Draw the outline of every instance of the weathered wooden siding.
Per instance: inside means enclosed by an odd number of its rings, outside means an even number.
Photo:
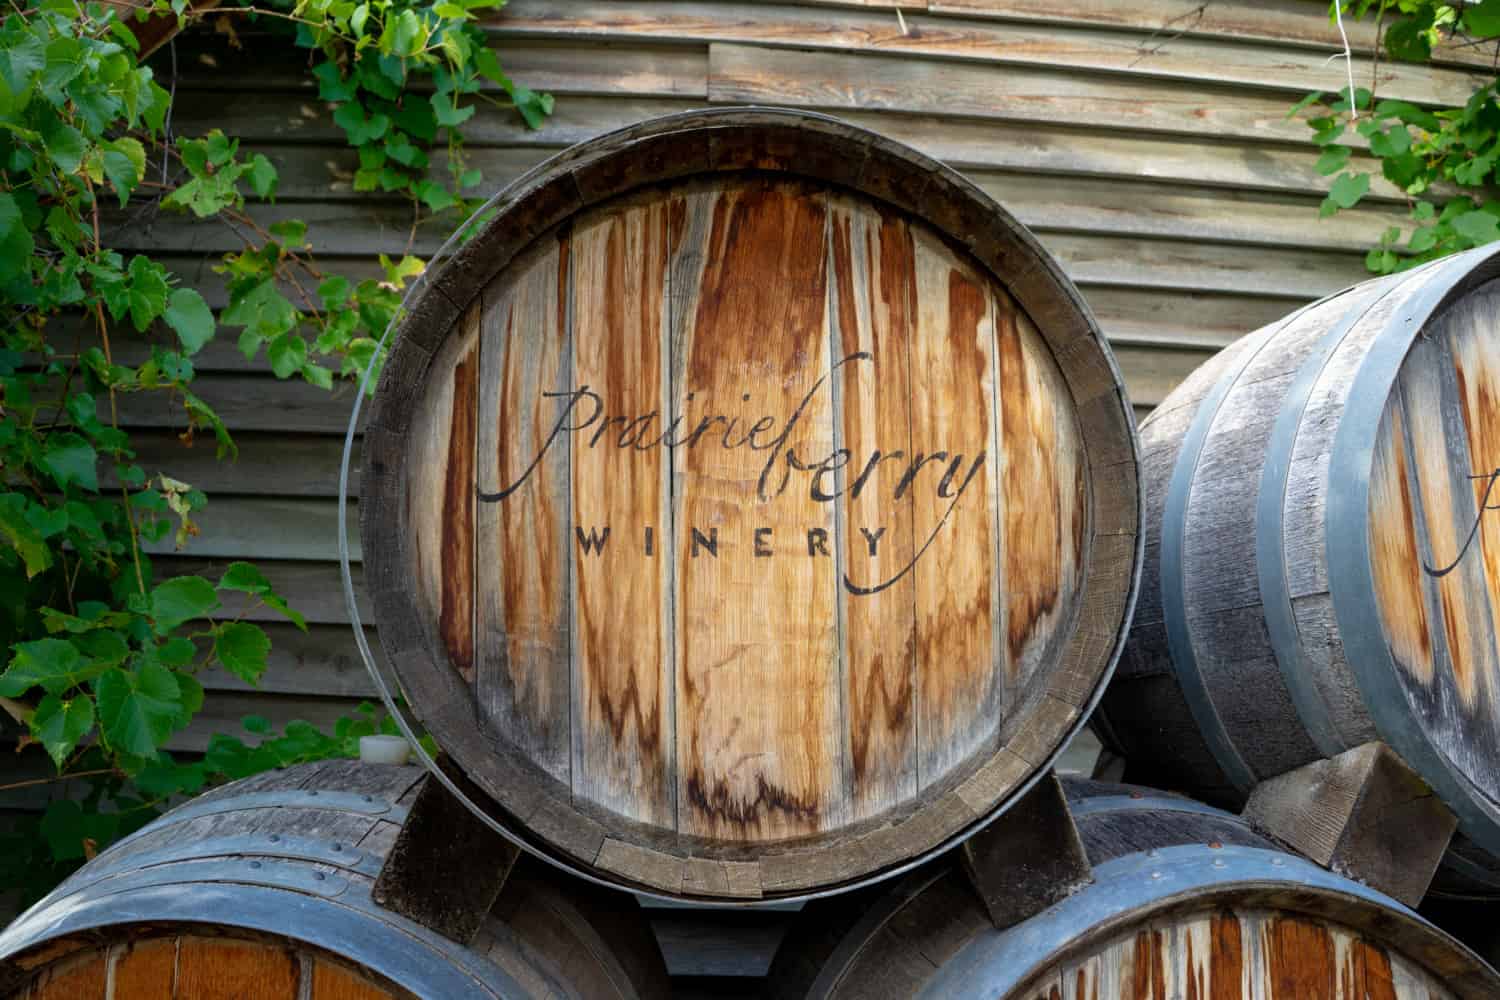
[[[1082,288],[1114,346],[1135,404],[1149,409],[1216,348],[1317,296],[1363,278],[1362,251],[1405,213],[1397,191],[1379,181],[1366,205],[1321,222],[1316,211],[1324,187],[1304,125],[1284,119],[1287,107],[1310,89],[1341,86],[1336,34],[1321,0],[1092,0],[1065,5],[1041,0],[918,0],[853,2],[745,3],[514,0],[487,24],[510,75],[557,96],[557,111],[542,130],[528,131],[510,113],[483,104],[464,130],[490,190],[569,144],[654,115],[709,105],[746,103],[790,105],[832,113],[916,146],[958,167],[1034,229]],[[216,464],[208,447],[179,450],[170,431],[182,418],[159,402],[121,401],[124,420],[138,430],[144,456],[208,490],[212,500],[190,554],[163,557],[164,567],[215,571],[232,558],[256,558],[314,623],[307,636],[277,625],[272,667],[257,693],[223,676],[182,744],[201,748],[210,732],[250,712],[326,723],[369,689],[349,638],[335,560],[337,463],[352,392],[328,395],[298,382],[280,382],[235,352],[231,337],[201,353],[199,390],[241,434],[238,464]],[[374,251],[430,253],[450,224],[412,226],[407,207],[350,189],[355,159],[294,57],[281,63],[252,41],[238,54],[206,32],[177,39],[174,131],[185,136],[220,126],[279,165],[280,199],[253,212],[261,220],[302,217],[329,268],[368,275]],[[117,247],[158,253],[218,305],[224,298],[214,256],[238,244],[228,227],[167,214],[118,228]],[[1488,56],[1455,48],[1434,68],[1379,63],[1382,92],[1428,105],[1459,102]],[[1370,81],[1371,24],[1351,25],[1360,83]],[[165,49],[154,62],[164,82],[173,66]]]

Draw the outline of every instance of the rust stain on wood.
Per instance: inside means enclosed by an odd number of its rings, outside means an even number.
[[[1013,307],[997,311],[1001,395],[1001,425],[1004,468],[1002,505],[1005,513],[1004,577],[1009,599],[1007,609],[1008,669],[1013,680],[1019,678],[1034,636],[1046,627],[1058,607],[1063,585],[1064,544],[1082,529],[1064,508],[1064,482],[1060,477],[1059,421],[1064,419],[1034,359],[1035,345],[1029,351],[1023,348],[1021,324],[1024,320]]]
[[[373,982],[363,974],[320,957],[314,959],[312,981],[311,1000],[394,1000],[395,994]]]
[[[1328,926],[1298,917],[1274,916],[1262,925],[1263,945],[1265,950],[1267,983],[1272,997],[1297,997],[1333,996],[1336,983],[1335,978],[1333,939]]]
[[[578,538],[600,538],[591,554],[574,551],[577,646],[573,654],[577,702],[573,777],[574,793],[637,820],[668,826],[674,824],[670,750],[665,718],[670,667],[670,623],[664,610],[666,567],[672,553],[656,551],[655,536],[666,522],[669,467],[665,449],[649,444],[663,433],[671,400],[664,398],[662,340],[669,245],[667,207],[659,200],[610,212],[596,222],[583,222],[574,230],[574,383],[590,387],[604,402],[600,418],[609,429],[602,437],[578,440],[572,465],[573,521]],[[653,554],[643,557],[643,532],[653,531]],[[623,414],[626,422],[608,423]]]
[[[178,939],[173,936],[141,939],[123,944],[114,952],[112,974],[115,1000],[168,996],[176,996],[176,972],[178,957]]]
[[[476,343],[454,369],[452,376],[452,406],[448,436],[443,491],[444,517],[442,522],[440,558],[444,571],[441,580],[441,604],[439,630],[450,663],[471,683],[474,678],[474,500],[476,430],[478,414],[478,347]]]
[[[1240,1000],[1245,961],[1242,925],[1235,913],[1229,910],[1219,910],[1212,915],[1210,925],[1211,948],[1209,959],[1208,981],[1211,992],[1206,995],[1211,1000]]]
[[[478,483],[481,494],[477,523],[479,593],[477,598],[478,702],[492,730],[533,758],[547,772],[567,783],[570,772],[569,534],[569,441],[544,447],[571,390],[571,364],[567,355],[570,240],[563,235],[546,242],[484,293],[485,314],[482,322]],[[487,502],[483,496],[512,489],[504,503]]]
[[[879,214],[861,201],[833,198],[831,236],[835,332],[840,358],[868,352],[873,363],[847,365],[840,370],[842,446],[860,460],[842,479],[844,573],[853,580],[889,580],[913,559],[913,503],[892,501],[904,470],[901,460],[910,453],[910,354],[916,281],[912,235],[902,219]],[[914,580],[909,573],[878,593],[852,597],[844,590],[847,726],[855,816],[874,815],[916,792],[913,700],[915,696],[916,618]]]
[[[73,958],[42,971],[32,983],[29,1000],[105,1000],[108,977],[108,955],[95,952]]]
[[[740,840],[774,839],[809,833],[839,823],[843,805],[839,772],[838,675],[834,560],[809,542],[804,555],[791,547],[816,528],[833,538],[833,512],[765,471],[766,457],[750,448],[688,448],[676,452],[674,519],[678,557],[677,626],[679,828],[687,833]],[[676,386],[678,399],[710,413],[777,413],[791,400],[808,399],[793,433],[778,448],[812,461],[830,453],[833,434],[828,393],[816,391],[829,372],[825,251],[827,213],[823,200],[798,184],[751,181],[689,199],[681,244],[672,248],[675,258],[701,254],[702,271],[696,287],[674,294],[673,310],[681,310],[684,383]],[[770,543],[782,556],[756,559],[749,543],[753,530],[771,528]],[[695,547],[694,532],[716,532],[723,551]]]
[[[1371,481],[1371,562],[1376,596],[1392,652],[1403,669],[1422,683],[1430,683],[1433,677],[1433,653],[1422,583],[1422,564],[1416,532],[1416,515],[1408,482],[1406,448],[1402,413],[1399,406],[1390,406],[1382,422],[1373,461]]]
[[[1161,930],[1154,928],[1137,933],[1134,944],[1133,978],[1131,996],[1137,1000],[1166,1000],[1167,980],[1166,962],[1167,957]]]
[[[918,665],[918,781],[924,785],[944,774],[994,734],[1001,716],[1002,670],[993,635],[996,530],[989,483],[993,475],[994,333],[989,288],[945,247],[924,235],[916,240],[916,332],[912,341],[911,437],[914,449],[942,447],[921,457],[938,468],[922,468],[914,456],[912,476],[925,474],[942,480],[938,489],[912,489],[914,537],[923,556],[915,571]]]
[[[1461,471],[1472,478],[1478,530],[1474,553],[1467,557],[1480,562],[1491,615],[1500,614],[1500,522],[1493,513],[1485,514],[1485,507],[1500,507],[1500,499],[1491,488],[1491,476],[1500,466],[1500,355],[1500,351],[1486,322],[1479,330],[1465,323],[1450,339],[1450,351],[1466,433],[1470,468]],[[1500,677],[1486,676],[1473,678],[1472,683],[1460,689],[1467,711],[1490,714],[1485,706],[1500,687]]]
[[[178,944],[177,996],[182,997],[234,997],[238,1000],[285,1000],[296,995],[300,969],[297,953],[287,946],[240,940],[183,937]]]

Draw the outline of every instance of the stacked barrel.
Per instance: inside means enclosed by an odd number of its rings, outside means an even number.
[[[1480,249],[1333,295],[1234,344],[1180,387],[1142,425],[1148,559],[1129,649],[1099,717],[1143,778],[1233,806],[1268,779],[1378,738],[1394,749],[1458,818],[1459,830],[1439,877],[1440,888],[1495,896],[1500,884],[1500,666],[1496,640],[1500,611],[1500,523],[1488,512],[1500,504],[1495,482],[1500,465],[1500,260],[1493,249]]]
[[[1500,995],[1500,977],[1471,952],[1388,895],[1291,854],[1240,818],[1178,795],[1093,783],[1055,784],[1053,762],[1105,697],[1099,726],[1148,780],[1235,807],[1261,782],[1380,739],[1454,811],[1461,826],[1444,878],[1478,892],[1494,884],[1500,668],[1491,615],[1500,615],[1500,529],[1485,516],[1500,456],[1500,344],[1491,331],[1490,255],[1475,254],[1337,295],[1235,345],[1181,388],[1138,432],[1111,355],[1078,292],[1020,224],[953,171],[879,136],[818,115],[744,108],[661,118],[575,147],[532,171],[488,205],[484,225],[423,280],[393,343],[365,433],[361,510],[365,567],[386,660],[452,779],[524,855],[472,857],[474,880],[500,879],[499,901],[470,934],[394,906],[376,883],[444,825],[419,816],[442,791],[415,768],[331,763],[255,777],[196,799],[95,859],[0,935],[0,996],[25,1000],[83,997],[665,996],[666,972],[628,893],[720,907],[809,900],[777,956],[768,988],[778,996],[1481,997]],[[1104,696],[1129,631],[1127,666]]]

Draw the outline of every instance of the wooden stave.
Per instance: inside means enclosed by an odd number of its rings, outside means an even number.
[[[1500,273],[1500,257],[1494,248],[1481,248],[1410,271],[1352,287],[1240,341],[1301,352],[1296,375],[1276,404],[1277,416],[1266,454],[1244,478],[1254,482],[1255,502],[1249,516],[1232,527],[1256,539],[1254,578],[1258,614],[1268,615],[1269,639],[1290,704],[1258,721],[1262,728],[1294,731],[1321,752],[1284,758],[1280,770],[1229,779],[1235,763],[1215,756],[1191,769],[1158,765],[1174,751],[1130,713],[1129,682],[1117,677],[1101,709],[1102,729],[1122,751],[1136,758],[1129,772],[1238,809],[1255,783],[1374,738],[1384,739],[1414,767],[1460,818],[1460,827],[1433,892],[1491,898],[1500,893],[1500,874],[1491,870],[1500,851],[1500,814],[1432,744],[1413,714],[1384,640],[1368,574],[1367,522],[1370,454],[1384,403],[1414,335],[1452,303]],[[1339,580],[1358,580],[1359,594],[1349,583],[1330,589],[1337,614],[1328,630],[1330,664],[1310,664],[1288,617],[1277,612],[1293,603],[1286,566],[1324,557],[1341,565]],[[1216,704],[1198,676],[1193,656],[1179,653],[1200,637],[1179,620],[1181,644],[1169,654],[1133,628],[1125,662],[1136,659],[1169,676],[1156,684],[1151,695],[1166,714],[1191,715],[1201,731],[1218,723]],[[1326,447],[1336,468],[1318,484],[1323,493],[1344,496],[1337,512],[1331,501],[1317,528],[1344,528],[1321,536],[1315,553],[1298,551],[1286,530],[1295,502],[1286,477],[1292,456]],[[1314,392],[1324,393],[1322,409],[1338,415],[1327,435],[1337,441],[1309,444],[1303,410]],[[1335,318],[1326,337],[1307,338],[1298,320],[1320,306],[1338,312],[1340,297],[1352,294],[1346,315]],[[1178,405],[1195,410],[1194,420],[1210,425],[1216,415],[1203,401],[1213,390],[1189,382]],[[1323,368],[1342,347],[1353,353],[1354,373],[1348,380],[1325,379]],[[1168,576],[1183,569],[1150,559],[1144,585],[1169,586]],[[1244,369],[1220,366],[1210,373],[1215,387],[1228,394]],[[1359,698],[1329,704],[1329,686],[1352,690]],[[1350,636],[1366,639],[1363,655],[1348,656],[1343,649]],[[1345,420],[1352,402],[1360,400],[1376,413]],[[1174,475],[1196,458],[1172,451]],[[1356,483],[1355,491],[1329,491],[1329,482]],[[1476,845],[1491,857],[1485,865],[1474,860]],[[1142,428],[1148,454],[1153,444],[1150,426]],[[1166,521],[1157,531],[1181,530],[1181,524]]]
[[[792,925],[770,971],[769,995],[778,998],[896,997],[1031,997],[1039,979],[1106,940],[1152,919],[1234,905],[1264,907],[1282,915],[1320,919],[1365,935],[1419,966],[1461,998],[1489,997],[1500,988],[1500,975],[1456,939],[1393,899],[1286,853],[1233,815],[1169,793],[1133,786],[1065,779],[1062,784],[1094,869],[1095,882],[1036,917],[1003,931],[994,930],[957,863],[935,862],[883,888],[810,904]],[[1282,1000],[1307,994],[1277,992]]]
[[[1103,552],[1085,575],[1077,616],[1050,689],[1029,700],[1021,720],[1023,753],[1009,753],[1006,744],[987,762],[935,787],[936,799],[847,828],[829,842],[790,841],[784,851],[755,851],[677,835],[682,853],[610,838],[610,830],[633,830],[637,825],[586,802],[560,802],[532,785],[546,779],[538,767],[511,747],[487,741],[482,755],[462,746],[447,748],[492,801],[488,810],[526,850],[584,878],[667,898],[711,899],[732,905],[766,899],[806,899],[898,874],[962,839],[1031,787],[1103,695],[1104,682],[1122,650],[1142,564],[1134,417],[1113,358],[1082,297],[1029,233],[964,177],[914,151],[828,116],[769,107],[690,111],[641,123],[566,150],[532,169],[484,206],[497,216],[443,266],[418,279],[374,401],[366,435],[361,527],[366,567],[384,652],[407,690],[430,692],[410,700],[418,717],[435,733],[467,733],[481,728],[464,685],[423,645],[423,625],[406,598],[404,538],[382,545],[381,525],[406,524],[405,441],[428,369],[443,342],[489,281],[554,227],[621,193],[668,181],[765,167],[837,186],[844,186],[926,222],[973,257],[1031,318],[1063,372],[1081,428],[1090,477],[1125,483],[1107,503],[1094,502],[1088,537]],[[688,888],[692,864],[755,866],[727,889]],[[1011,785],[1006,797],[974,806],[972,796],[997,783]],[[1128,572],[1097,572],[1110,558],[1130,560]],[[878,159],[890,168],[890,176],[865,177],[867,164]],[[645,156],[646,169],[628,167],[634,155]],[[888,853],[873,867],[867,859],[880,850]]]
[[[0,933],[0,993],[8,997],[61,961],[163,929],[184,933],[270,941],[331,956],[397,996],[462,997],[574,996],[663,997],[668,991],[665,967],[651,932],[628,897],[566,882],[527,858],[514,869],[500,900],[471,945],[459,944],[373,902],[371,895],[376,875],[424,778],[421,768],[329,761],[272,771],[220,787],[171,811],[100,854]],[[326,824],[328,836],[310,837],[306,833]]]

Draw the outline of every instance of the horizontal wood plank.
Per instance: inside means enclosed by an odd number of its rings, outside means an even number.
[[[1168,39],[1178,36],[1220,36],[1308,46],[1326,50],[1343,48],[1340,33],[1323,5],[1299,0],[1173,0],[1085,0],[1062,6],[1045,0],[932,0],[926,5],[932,13],[1013,20],[1131,28]],[[1490,46],[1467,47],[1455,40],[1438,46],[1436,62],[1479,67],[1491,65],[1495,50]],[[1368,58],[1376,48],[1377,21],[1373,18],[1357,19],[1350,17],[1344,22],[1349,42],[1358,59]]]
[[[1064,122],[1020,122],[957,117],[943,112],[915,115],[851,108],[838,111],[841,118],[909,144],[962,170],[993,168],[1051,174],[1078,174],[1293,193],[1324,192],[1331,181],[1314,170],[1319,151],[1309,143],[1219,141],[1100,127],[1080,128]],[[267,155],[283,173],[278,196],[296,201],[349,194],[357,159],[321,103],[301,94],[183,91],[178,96],[173,119],[185,134],[196,134],[220,124],[227,108],[246,144]],[[482,104],[464,128],[469,163],[480,168],[485,178],[477,191],[489,194],[560,148],[642,119],[703,106],[703,101],[570,96],[538,130],[526,129],[511,113]],[[1376,174],[1370,197],[1405,203],[1405,195]],[[1375,161],[1358,156],[1353,163],[1378,171]],[[313,152],[301,143],[318,143],[327,147]]]
[[[1286,116],[1289,106],[1283,96],[1246,93],[1240,88],[1168,81],[1133,81],[1128,87],[1108,77],[1092,77],[1061,69],[1017,67],[1000,74],[987,67],[954,62],[920,61],[897,56],[835,53],[716,43],[710,46],[709,100],[718,103],[769,103],[837,112],[850,108],[1024,121],[1066,121],[1073,125],[1140,130],[1229,139],[1307,141],[1307,126]]]
[[[213,669],[200,675],[200,680],[213,698],[226,691],[247,693],[328,696],[377,700],[379,696],[360,655],[349,625],[310,625],[306,633],[289,624],[261,623],[272,643],[267,668],[257,685],[252,685],[222,669]],[[368,629],[367,640],[373,649],[378,646],[374,629]]]
[[[1152,168],[1151,149],[1141,149],[1136,163],[1109,157],[1110,176],[1088,176],[1087,167],[1071,161],[1065,165],[1076,173],[1058,175],[1056,165],[1018,163],[1016,169],[968,168],[963,172],[1022,222],[1040,233],[1064,231],[1364,252],[1390,227],[1408,223],[1406,204],[1372,201],[1323,220],[1317,215],[1325,179],[1295,195],[1250,191],[1140,177],[1135,168]],[[305,219],[312,239],[322,240],[325,229],[339,230],[360,219],[376,225],[385,252],[398,252],[411,235],[409,207],[352,191],[353,154],[332,147],[318,150],[272,146],[271,157],[283,170],[277,205],[259,208],[269,221],[284,217]],[[231,230],[219,234],[194,219],[164,213],[135,238],[168,246],[210,250],[232,246],[238,237]],[[466,162],[484,172],[486,187],[503,187],[544,158],[540,150],[509,148],[474,150]],[[446,235],[456,219],[444,218],[418,224],[419,249],[426,250]],[[438,162],[432,171],[434,177],[446,176],[446,166]],[[1222,147],[1202,155],[1223,157]]]
[[[1229,35],[1210,36],[1101,28],[1100,24],[1070,25],[1064,17],[1035,23],[974,20],[910,13],[898,19],[889,12],[816,10],[803,6],[758,4],[752,8],[700,2],[665,2],[604,5],[556,0],[517,0],[484,22],[498,37],[494,46],[509,60],[518,43],[530,55],[533,36],[565,38],[579,45],[600,40],[694,43],[724,42],[841,51],[898,53],[909,58],[962,60],[1001,67],[1022,66],[1065,67],[1079,71],[1119,73],[1135,79],[1171,79],[1286,92],[1333,91],[1346,85],[1343,64],[1329,61],[1323,52],[1301,47],[1274,46]],[[1443,105],[1463,104],[1480,79],[1468,70],[1420,67],[1387,60],[1377,68],[1377,91],[1386,97]],[[516,68],[511,73],[538,87]],[[1360,80],[1368,86],[1369,71]]]
[[[338,563],[280,560],[255,554],[253,561],[290,606],[304,616],[309,625],[338,625],[347,627],[350,622]],[[194,555],[190,549],[185,552],[156,556],[152,561],[157,581],[180,575],[199,575],[217,583],[230,562],[229,558],[212,559]],[[223,594],[223,613],[250,621],[277,624],[287,621],[280,613],[239,595]],[[351,569],[361,620],[368,625],[378,624],[368,598],[361,567],[355,564]]]
[[[187,548],[195,557],[276,559],[320,561],[338,560],[336,501],[273,497],[229,497],[210,501],[208,507],[193,516],[200,533],[191,539]],[[347,526],[351,562],[360,560],[358,505],[350,503]],[[150,554],[179,555],[170,533],[162,542],[147,542],[143,547]]]
[[[495,47],[504,70],[510,78],[536,91],[571,96],[587,94],[623,96],[705,97],[707,76],[707,49],[705,45],[656,44],[646,40],[621,44],[623,39],[565,41],[515,38]],[[272,89],[316,94],[319,85],[308,69],[304,53],[285,44],[279,36],[255,32],[242,34],[239,48],[230,46],[223,36],[187,36],[178,55],[178,87],[184,90],[235,90],[257,92]],[[428,78],[413,77],[408,90],[416,93],[431,92],[433,86]],[[486,79],[481,92],[504,93],[498,85]],[[170,73],[169,62],[161,67]]]
[[[1369,277],[1360,252],[1224,244],[1060,232],[1040,233],[1044,247],[1057,257],[1071,279],[1078,284],[1308,298],[1319,297]],[[405,241],[391,241],[391,229],[378,214],[367,220],[345,209],[339,223],[327,225],[312,236],[315,247],[324,250],[330,270],[347,270],[337,258],[387,248],[400,253]],[[163,240],[161,228],[155,236],[141,235],[129,238],[125,250],[157,250]],[[203,277],[205,290],[214,288],[214,277],[207,272],[202,258],[188,258],[180,264],[188,273]],[[162,261],[182,275],[175,255],[162,253]],[[205,291],[211,306],[217,306],[221,292],[211,296]],[[259,218],[272,218],[277,212],[257,211]]]

